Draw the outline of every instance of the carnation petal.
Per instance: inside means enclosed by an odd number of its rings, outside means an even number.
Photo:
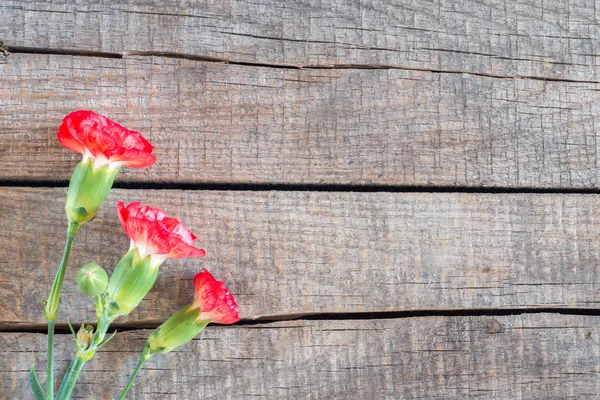
[[[182,224],[177,219],[167,217],[163,211],[159,209],[141,205],[138,201],[125,206],[123,202],[118,202],[117,207],[120,220],[124,230],[143,256],[151,255],[158,259],[163,258],[176,258],[199,257],[206,255],[205,250],[191,246],[196,237]]]
[[[83,144],[78,140],[71,135],[68,129],[62,130],[62,129],[57,132],[58,139],[62,146],[73,151],[81,154],[85,154],[85,148]]]
[[[231,324],[239,321],[239,308],[232,295],[223,282],[215,280],[209,272],[205,270],[195,276],[194,280],[195,294],[195,300],[191,307],[200,308],[201,312],[197,319],[223,324]]]
[[[137,152],[137,153],[132,151],[125,154],[123,156],[111,157],[111,162],[115,162],[121,165],[126,166],[132,168],[144,168],[148,167],[152,165],[156,162],[156,156],[147,153]]]
[[[67,115],[59,128],[57,135],[59,142],[65,147],[76,152],[93,157],[104,157],[108,162],[117,166],[123,165],[135,168],[142,168],[150,166],[155,163],[156,157],[151,154],[154,148],[142,135],[141,133],[127,129],[104,116],[88,110],[79,110]]]
[[[189,245],[178,238],[170,237],[170,245],[171,247],[167,257],[171,258],[180,258],[203,257],[206,255],[206,250]]]

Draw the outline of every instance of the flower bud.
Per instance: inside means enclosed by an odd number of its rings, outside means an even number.
[[[83,294],[93,297],[101,294],[106,290],[108,283],[108,276],[105,270],[95,263],[87,263],[78,271],[76,279],[79,287]]]
[[[89,158],[84,158],[77,166],[71,178],[67,195],[65,210],[70,221],[82,225],[90,221],[95,217],[96,213],[112,187],[115,177],[118,172],[119,168],[111,169],[109,165],[105,165],[95,168],[93,159]]]
[[[150,290],[154,284],[158,276],[159,266],[153,264],[150,256],[141,258],[138,252],[138,249],[134,247],[120,260],[112,274],[108,283],[105,300],[107,308],[108,317],[113,320],[120,316],[124,316],[130,313],[142,300]]]
[[[196,336],[208,325],[209,321],[197,321],[198,311],[189,306],[178,311],[174,314],[164,323],[151,333],[148,339],[148,357],[157,353],[166,353],[190,341]]]

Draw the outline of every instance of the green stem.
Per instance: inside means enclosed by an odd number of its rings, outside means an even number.
[[[98,321],[103,315],[102,296],[100,295],[96,296],[95,295],[94,301],[96,314]]]
[[[56,321],[58,314],[58,309],[60,301],[60,297],[68,260],[71,248],[76,234],[79,227],[78,223],[70,222],[67,234],[67,238],[62,258],[51,289],[49,297],[45,305],[45,309],[46,319],[49,321]]]
[[[111,320],[105,317],[103,317],[99,319],[98,318],[97,325],[93,338],[93,347],[96,347],[101,344],[101,343],[104,339],[112,321],[112,320]]]
[[[47,341],[48,347],[47,351],[48,355],[47,368],[47,400],[54,400],[54,375],[53,371],[54,361],[54,330],[55,322],[58,316],[58,309],[60,302],[60,295],[70,252],[75,236],[79,227],[78,223],[70,222],[67,233],[67,237],[62,258],[50,292],[49,298],[45,303],[45,315],[48,322],[48,336]]]
[[[135,369],[126,386],[123,390],[119,398],[119,400],[124,400],[126,399],[126,395],[132,386],[133,383],[135,379],[139,373],[141,369],[141,368],[145,362],[150,356],[148,353],[149,351],[149,347],[147,344],[146,346]]]
[[[96,352],[103,344],[104,339],[112,321],[108,318],[104,317],[98,320],[97,326],[91,342],[88,349],[80,353],[78,349],[75,357],[72,361],[59,389],[57,400],[68,400],[79,377],[83,364],[94,356]]]
[[[80,359],[76,357],[71,363],[63,379],[58,392],[57,396],[57,400],[66,400],[70,399],[73,389],[78,378],[85,363],[85,361]]]
[[[53,374],[54,360],[54,331],[55,321],[48,321],[47,349],[47,390],[46,399],[50,400],[54,399],[54,378]]]

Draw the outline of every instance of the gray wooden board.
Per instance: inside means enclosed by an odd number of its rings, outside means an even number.
[[[110,271],[130,244],[121,229],[115,206],[116,200],[137,200],[166,210],[190,227],[209,254],[201,260],[166,260],[154,289],[126,323],[131,324],[156,323],[192,300],[192,276],[204,267],[226,282],[240,304],[243,318],[269,317],[279,319],[297,315],[320,313],[348,313],[378,311],[540,308],[597,308],[600,301],[600,196],[591,195],[410,193],[365,193],[138,190],[113,190],[97,218],[82,229],[76,240],[63,293],[61,324],[69,317],[76,322],[93,320],[92,302],[78,292],[74,279],[78,265],[95,260]],[[43,325],[41,300],[46,297],[62,252],[66,222],[63,213],[65,188],[6,188],[0,188],[0,215],[6,227],[0,231],[0,245],[4,255],[0,261],[0,327]]]
[[[600,392],[600,317],[537,314],[513,316],[436,317],[378,320],[316,321],[293,321],[251,326],[218,327],[210,326],[195,340],[176,351],[149,359],[128,399],[240,399],[257,398],[280,399],[485,399],[530,400],[597,399]],[[120,333],[86,365],[73,398],[88,399],[115,399],[138,360],[139,354],[150,331],[139,330]],[[40,379],[44,381],[45,339],[43,334],[0,333],[0,399],[30,398],[27,378],[30,366],[36,364]],[[57,339],[57,376],[61,376],[74,352],[74,344],[71,335],[59,335]]]
[[[442,74],[420,71],[347,69],[339,70],[295,70],[234,65],[159,57],[135,57],[124,59],[72,56],[12,54],[0,68],[0,107],[0,179],[41,180],[67,179],[80,156],[60,147],[54,135],[64,115],[76,109],[93,109],[147,135],[156,148],[158,163],[147,171],[125,169],[119,180],[137,181],[320,184],[464,186],[571,188],[600,186],[597,138],[600,110],[600,84],[501,79],[470,75]]]
[[[46,2],[26,0],[0,3],[0,40],[15,53],[0,56],[0,180],[67,180],[78,157],[59,147],[54,135],[63,115],[78,108],[91,108],[143,133],[157,146],[158,164],[147,171],[123,170],[120,181],[191,183],[248,183],[392,185],[540,188],[595,188],[600,186],[597,159],[600,27],[594,1],[342,1],[182,2],[178,1]],[[74,322],[93,321],[92,303],[77,292],[73,280],[76,265],[95,260],[110,269],[129,245],[116,219],[115,200],[143,200],[166,209],[190,226],[210,255],[201,261],[166,261],[154,291],[121,326],[139,327],[158,323],[192,299],[192,276],[205,266],[228,285],[240,303],[243,318],[286,319],[307,314],[500,309],[597,308],[600,297],[600,223],[596,195],[115,190],[97,218],[78,235],[65,287],[60,327],[69,316]],[[131,395],[138,399],[246,398],[532,399],[599,398],[600,317],[527,313],[517,316],[448,316],[370,320],[295,321],[235,327],[210,327],[200,338],[174,354],[152,358]],[[0,191],[0,215],[6,226],[0,233],[0,329],[43,329],[41,300],[46,297],[64,243],[63,189],[2,187]],[[88,367],[74,398],[96,399],[115,398],[130,373],[149,330],[122,332]],[[0,399],[28,398],[28,368],[35,363],[44,380],[45,338],[42,334],[0,332]],[[58,334],[57,367],[63,372],[74,350],[71,337]]]
[[[0,4],[0,39],[10,46],[21,46],[38,49],[71,50],[125,54],[148,52],[215,58],[228,61],[300,66],[372,66],[468,72],[501,76],[529,76],[541,78],[599,81],[600,30],[596,2],[592,0],[504,0],[478,1],[474,0],[350,1],[333,0],[289,1],[266,0],[261,2],[229,0],[219,2],[164,0],[82,2],[73,0],[57,2],[12,0]]]

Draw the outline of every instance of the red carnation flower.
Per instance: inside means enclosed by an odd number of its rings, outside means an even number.
[[[134,202],[125,207],[124,202],[118,202],[117,206],[120,220],[124,230],[131,240],[131,247],[136,247],[141,258],[151,255],[154,264],[159,263],[168,258],[205,257],[206,251],[191,245],[196,239],[195,235],[176,219],[167,217],[162,210],[145,206],[141,206],[140,202]]]
[[[231,324],[239,321],[239,308],[230,292],[225,286],[223,282],[215,280],[207,270],[197,274],[194,279],[195,295],[195,299],[190,308],[200,308],[201,312],[196,320],[208,321],[223,324]]]
[[[58,140],[66,148],[82,154],[86,158],[94,159],[94,169],[108,164],[111,170],[120,166],[126,166],[134,168],[141,168],[148,167],[155,163],[156,157],[151,154],[154,147],[138,132],[127,129],[104,116],[90,111],[80,110],[71,113],[65,117],[57,133]]]
[[[207,270],[197,274],[194,279],[195,293],[195,299],[193,303],[179,310],[170,317],[154,331],[149,336],[147,344],[142,355],[144,361],[154,354],[170,352],[188,342],[200,333],[210,323],[231,324],[239,321],[239,309],[233,297],[221,281],[216,281]]]

